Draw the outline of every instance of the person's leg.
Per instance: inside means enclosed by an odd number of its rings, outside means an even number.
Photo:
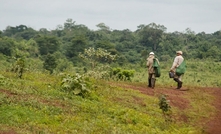
[[[175,81],[177,82],[177,88],[175,89],[180,89],[182,86],[181,76],[177,76],[175,73],[174,80]]]
[[[155,74],[152,74],[151,82],[151,86],[154,90],[156,79]]]
[[[151,87],[151,82],[152,74],[148,73],[148,87]]]
[[[182,86],[182,82],[183,84],[182,79],[182,75],[180,76],[178,76],[179,83],[178,84],[178,85],[179,90]]]

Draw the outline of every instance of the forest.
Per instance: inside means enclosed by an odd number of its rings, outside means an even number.
[[[150,51],[153,51],[159,59],[161,61],[166,61],[173,59],[177,50],[183,50],[183,55],[186,59],[209,60],[217,62],[221,61],[221,32],[220,30],[210,34],[207,34],[203,32],[197,33],[188,28],[183,32],[176,31],[171,33],[166,32],[167,27],[153,23],[146,25],[139,25],[136,31],[133,32],[127,29],[123,30],[112,30],[102,22],[96,26],[100,29],[95,31],[88,29],[87,26],[79,24],[75,24],[76,22],[71,19],[67,19],[63,25],[58,25],[56,29],[48,31],[45,27],[37,31],[32,28],[25,25],[13,26],[9,26],[4,30],[0,32],[0,49],[1,55],[8,59],[13,58],[21,58],[25,59],[30,58],[34,59],[38,58],[42,61],[46,61],[48,57],[53,58],[59,64],[53,68],[62,71],[66,68],[65,65],[73,64],[74,66],[85,65],[79,55],[79,53],[83,53],[85,49],[92,48],[96,49],[101,48],[107,51],[112,55],[117,55],[117,59],[113,62],[119,65],[130,64],[142,64],[146,59]]]

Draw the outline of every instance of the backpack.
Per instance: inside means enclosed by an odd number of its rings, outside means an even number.
[[[185,73],[186,69],[186,64],[184,59],[183,61],[176,69],[176,75],[180,76],[181,75]]]
[[[155,73],[156,78],[157,77],[160,77],[161,76],[161,72],[159,63],[157,61],[155,57],[153,60],[153,65]]]

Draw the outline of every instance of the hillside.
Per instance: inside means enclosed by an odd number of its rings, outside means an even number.
[[[218,134],[221,129],[221,105],[219,104],[221,92],[220,88],[208,88],[184,86],[181,91],[174,90],[172,87],[157,85],[155,89],[147,88],[145,84],[141,83],[117,81],[90,80],[93,90],[90,95],[84,98],[59,90],[61,77],[54,75],[54,76],[43,74],[26,74],[23,79],[15,79],[14,75],[4,73],[5,77],[1,78],[0,99],[1,97],[0,108],[1,115],[0,120],[0,134],[7,134],[34,133],[80,133],[84,134],[89,133],[150,133],[173,134],[181,133],[212,134]],[[159,101],[158,97],[162,94],[166,95],[171,107],[171,121],[166,121],[158,105]]]
[[[210,88],[212,87],[202,88],[199,87],[192,89],[196,91],[188,91],[191,90],[185,87],[184,86],[181,90],[177,90],[172,88],[166,88],[162,87],[153,89],[145,87],[146,86],[136,86],[128,84],[121,86],[127,89],[130,89],[137,90],[146,95],[151,96],[158,96],[161,94],[165,94],[168,96],[168,100],[170,101],[171,106],[176,107],[181,111],[182,111],[180,115],[179,120],[186,121],[184,122],[189,122],[189,118],[184,115],[181,114],[186,110],[191,107],[191,103],[189,103],[198,97],[205,100],[208,98],[203,98],[207,96],[205,95],[210,95],[214,97],[210,105],[214,106],[215,108],[215,114],[209,117],[209,119],[204,119],[203,118],[201,122],[197,122],[194,125],[202,127],[202,128],[206,134],[220,134],[221,130],[221,103],[220,105],[221,100],[220,95],[221,97],[221,88]],[[206,110],[203,107],[198,109],[199,114],[201,114],[202,110]],[[200,96],[200,97],[197,95],[202,95],[198,92],[203,92],[205,96]],[[194,96],[195,93],[195,97],[190,96]],[[139,102],[139,100],[136,101]],[[190,97],[185,97],[188,96]]]

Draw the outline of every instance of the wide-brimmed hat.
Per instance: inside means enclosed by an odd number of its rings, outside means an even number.
[[[182,51],[176,51],[177,54],[181,54],[182,56]]]

